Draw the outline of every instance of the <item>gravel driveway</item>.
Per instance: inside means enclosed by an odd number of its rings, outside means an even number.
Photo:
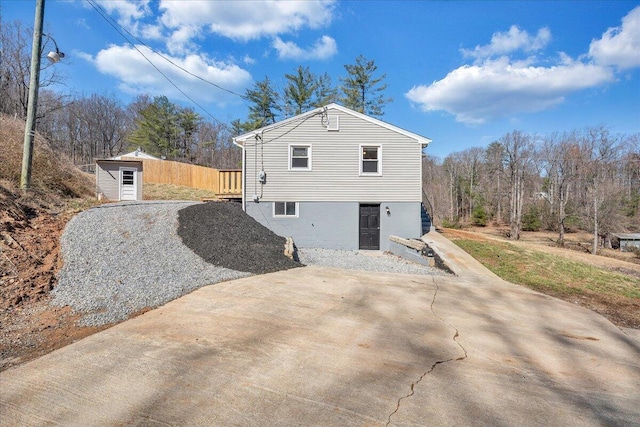
[[[445,274],[438,270],[418,265],[391,255],[366,255],[356,252],[319,249],[300,249],[301,264],[293,262],[283,255],[284,238],[276,235],[242,212],[238,203],[155,202],[129,202],[103,205],[78,214],[68,224],[61,239],[61,253],[64,264],[60,272],[58,284],[52,293],[54,306],[70,306],[77,312],[84,313],[81,323],[87,326],[98,326],[121,321],[142,310],[157,307],[203,286],[238,278],[312,264],[352,269],[417,274]]]

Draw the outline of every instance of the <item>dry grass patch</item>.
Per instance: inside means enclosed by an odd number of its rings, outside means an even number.
[[[149,183],[144,183],[144,187],[143,192],[145,200],[189,200],[200,201],[203,199],[215,199],[217,195],[213,191],[169,184]]]

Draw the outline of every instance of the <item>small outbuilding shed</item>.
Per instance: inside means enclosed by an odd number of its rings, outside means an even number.
[[[106,159],[102,160],[96,160],[96,191],[98,199],[103,199],[116,201],[137,200],[142,200],[143,192],[143,162],[139,160],[123,160]]]
[[[614,235],[619,241],[620,250],[624,252],[632,252],[636,248],[640,250],[640,233],[618,233]]]

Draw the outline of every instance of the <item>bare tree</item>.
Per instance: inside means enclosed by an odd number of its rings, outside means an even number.
[[[519,240],[522,227],[522,219],[524,196],[525,182],[525,178],[532,161],[532,157],[533,145],[530,136],[518,131],[514,131],[503,136],[499,142],[504,148],[505,157],[508,181],[510,188],[510,231],[509,236],[511,240]]]
[[[0,112],[22,118],[26,118],[30,77],[31,52],[33,32],[30,28],[24,27],[20,21],[15,21],[11,23],[0,22]],[[40,72],[40,87],[45,88],[60,83],[64,80],[59,67],[54,67],[45,59]],[[53,43],[49,36],[44,37],[41,55],[49,50]],[[38,116],[43,117],[48,112],[45,110],[46,104],[39,104]]]
[[[424,156],[422,163],[423,189],[423,201],[434,223],[442,223],[443,220],[449,218],[449,211],[448,207],[449,197],[449,189],[446,172],[440,160],[432,156]]]
[[[609,230],[605,230],[618,215],[621,211],[621,202],[620,195],[622,189],[616,185],[617,165],[621,147],[618,139],[612,136],[606,126],[587,128],[582,139],[583,151],[590,154],[587,166],[586,195],[590,201],[587,205],[586,213],[591,221],[593,229],[593,241],[592,254],[597,254],[601,235],[607,236]],[[587,208],[590,204],[591,209]]]
[[[485,152],[484,162],[487,173],[486,199],[491,201],[492,206],[494,213],[494,217],[497,223],[502,223],[503,219],[502,207],[504,174],[504,148],[499,142],[495,141],[489,145]]]
[[[446,157],[443,164],[443,167],[447,177],[449,193],[449,222],[456,222],[460,219],[459,186],[459,173],[460,169],[458,160],[457,159],[457,152]]]
[[[241,155],[242,151],[232,143],[232,134],[226,125],[219,123],[202,122],[199,126],[197,134],[198,136],[198,141],[196,159],[196,163],[207,166],[222,169],[236,169],[241,167]]]
[[[540,157],[543,164],[542,168],[547,179],[541,195],[550,205],[552,214],[555,216],[558,235],[558,245],[562,247],[565,245],[566,221],[568,216],[567,207],[571,199],[577,184],[579,167],[581,163],[581,151],[576,131],[562,135],[552,134],[545,137],[540,153]]]

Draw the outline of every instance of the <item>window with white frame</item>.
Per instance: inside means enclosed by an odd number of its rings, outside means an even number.
[[[289,145],[289,169],[294,170],[311,170],[311,145]]]
[[[367,145],[360,145],[360,175],[382,175],[381,154],[381,146]]]
[[[273,217],[298,217],[298,202],[274,202],[274,208]]]

